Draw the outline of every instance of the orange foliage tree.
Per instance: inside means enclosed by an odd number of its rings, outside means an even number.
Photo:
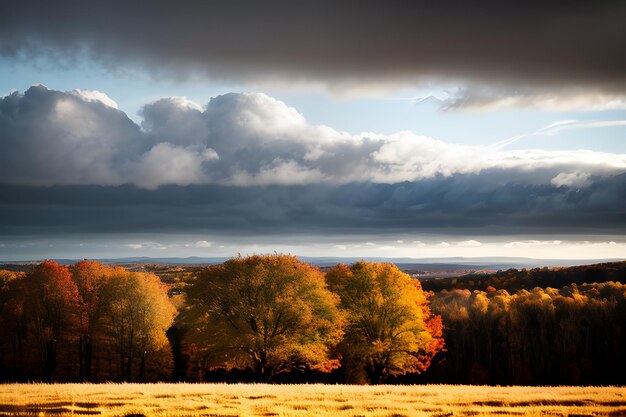
[[[4,270],[0,270],[0,312],[1,316],[0,325],[0,378],[3,380],[18,380],[23,379],[24,362],[23,347],[24,343],[25,329],[22,300],[17,297],[24,273]]]
[[[77,324],[79,307],[81,302],[76,284],[72,280],[68,268],[53,261],[44,261],[36,268],[27,274],[21,282],[21,297],[23,305],[23,310],[28,330],[28,337],[32,338],[39,361],[41,374],[44,380],[53,381],[57,370],[58,358],[58,347],[67,344],[71,344]],[[70,354],[65,348],[63,354]]]
[[[143,379],[148,374],[152,380],[168,378],[171,356],[166,331],[172,323],[177,311],[168,298],[167,289],[155,275],[128,271],[124,268],[107,266],[96,262],[82,261],[68,268],[52,261],[45,261],[26,274],[0,271],[0,369],[2,379],[19,380],[69,381],[80,380]]]
[[[93,261],[83,260],[70,267],[71,276],[77,287],[80,297],[79,322],[79,380],[93,381],[92,370],[93,372],[94,340],[98,335],[98,328],[99,320],[103,312],[102,303],[102,289],[113,272],[121,269],[112,267]]]

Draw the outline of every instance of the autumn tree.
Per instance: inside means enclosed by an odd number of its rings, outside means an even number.
[[[78,359],[79,365],[79,380],[93,381],[92,373],[94,366],[93,362],[94,352],[94,341],[97,337],[98,331],[99,320],[105,309],[102,302],[102,288],[106,283],[109,277],[116,271],[120,272],[120,268],[108,266],[98,262],[93,261],[83,260],[70,267],[71,276],[77,287],[80,296],[79,321],[79,355]]]
[[[54,381],[58,360],[58,351],[59,345],[65,347],[73,336],[80,304],[80,298],[77,287],[71,278],[68,268],[53,261],[44,261],[32,271],[27,274],[22,281],[20,298],[22,299],[23,311],[29,331],[29,335],[33,340],[39,357],[39,361],[43,378],[48,381]],[[69,354],[65,348],[64,353]]]
[[[222,265],[207,267],[186,290],[190,308],[186,316],[192,330],[190,334],[204,354],[209,368],[239,369],[252,368],[259,379],[266,381],[280,373],[297,369],[308,370],[330,371],[338,366],[338,361],[331,358],[331,348],[341,340],[343,319],[338,307],[338,298],[327,289],[323,274],[316,268],[287,255],[271,255],[230,259]]]
[[[400,271],[395,265],[386,263],[371,263],[360,261],[351,266],[339,264],[326,275],[331,289],[341,297],[341,305],[348,313],[348,323],[344,340],[340,346],[349,379],[358,380],[360,372],[365,371],[370,382],[379,383],[390,375],[404,374],[408,372],[421,372],[428,368],[431,359],[443,346],[440,318],[432,315],[429,310],[426,295],[422,290],[419,281]]]
[[[116,269],[102,286],[100,303],[102,304],[102,321],[110,340],[111,348],[118,354],[120,378],[130,382],[137,373],[140,380],[144,379],[147,362],[151,359],[155,359],[164,354],[167,358],[168,341],[166,337],[166,332],[173,322],[177,311],[168,298],[167,289],[155,274],[132,272],[121,269]]]
[[[24,273],[5,270],[0,270],[0,313],[1,317],[0,324],[0,380],[6,380],[10,379],[17,380],[22,377],[24,366],[23,360],[24,358],[23,351],[25,332],[25,324],[23,318],[23,301],[18,296]]]

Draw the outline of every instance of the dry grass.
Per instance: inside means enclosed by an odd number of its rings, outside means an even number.
[[[168,416],[172,417],[193,416],[223,416],[252,417],[261,416],[302,417],[306,416],[341,417],[371,416],[382,417],[435,416],[590,416],[595,415],[626,416],[626,389],[618,387],[496,387],[443,385],[403,386],[296,385],[225,384],[6,384],[0,386],[0,416],[48,416],[63,417],[71,415],[120,416]]]

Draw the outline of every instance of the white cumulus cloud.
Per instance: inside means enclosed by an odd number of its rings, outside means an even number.
[[[212,247],[213,243],[206,240],[201,240],[199,241],[194,242],[196,243],[187,244],[183,245],[186,247],[203,248],[207,248]]]
[[[3,183],[41,185],[95,184],[112,185],[131,183],[146,189],[154,189],[162,185],[212,184],[238,186],[250,186],[367,183],[393,184],[451,177],[457,175],[475,176],[494,170],[501,181],[584,188],[599,178],[617,175],[626,171],[626,155],[592,151],[502,150],[504,146],[470,146],[454,144],[408,131],[386,135],[371,133],[352,135],[327,126],[310,124],[297,110],[274,98],[258,93],[226,94],[214,98],[204,107],[181,97],[165,98],[143,106],[141,127],[132,121],[101,93],[88,90],[77,90],[67,93],[36,86],[22,94],[15,92],[0,100],[0,177]],[[550,127],[556,129],[573,123],[569,122]]]
[[[462,241],[457,243],[457,246],[462,247],[478,247],[482,246],[482,243],[478,241],[474,240],[469,240],[465,241]]]
[[[102,92],[95,90],[87,90],[75,89],[70,92],[74,95],[88,102],[99,102],[111,108],[118,109],[118,104],[106,94]]]
[[[550,180],[551,184],[557,187],[564,186],[582,188],[589,186],[591,183],[590,179],[591,175],[590,173],[582,172],[573,172],[571,173],[560,173]]]
[[[133,182],[141,187],[149,189],[156,189],[159,185],[168,184],[184,185],[205,183],[210,182],[201,165],[206,162],[219,159],[217,153],[212,149],[195,149],[191,147],[187,148],[173,145],[169,143],[161,143],[156,145],[142,156],[139,162],[134,165],[132,176]]]

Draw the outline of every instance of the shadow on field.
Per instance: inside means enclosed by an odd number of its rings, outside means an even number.
[[[99,415],[102,411],[92,410],[100,405],[96,403],[82,403],[60,402],[53,402],[45,404],[29,404],[25,405],[5,404],[0,404],[0,417],[17,416],[34,416],[52,414],[64,414],[87,415]]]
[[[475,405],[497,407],[519,407],[542,406],[576,406],[580,407],[585,406],[604,406],[615,407],[626,406],[626,401],[598,401],[590,399],[584,400],[547,400],[525,401],[480,401],[471,403]]]

